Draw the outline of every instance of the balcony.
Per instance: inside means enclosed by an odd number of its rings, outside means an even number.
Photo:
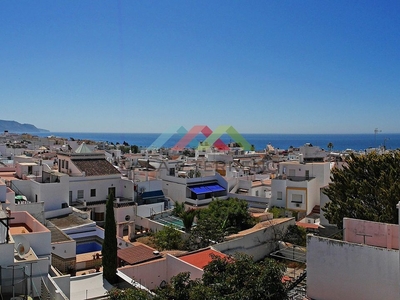
[[[200,199],[186,198],[185,203],[192,206],[199,207],[208,205],[209,203],[215,199],[225,200],[228,199],[228,196],[224,195],[224,196],[217,197],[213,197],[205,198]]]
[[[275,179],[282,180],[288,180],[297,182],[308,181],[309,181],[315,178],[316,177],[308,176],[290,176],[283,174],[285,175],[280,175],[275,178]]]
[[[93,207],[96,206],[106,205],[107,201],[107,199],[94,201],[89,201],[82,199],[78,199],[70,205],[79,208]],[[135,204],[134,200],[132,198],[116,197],[113,204],[114,208],[117,208],[130,206],[134,206]]]

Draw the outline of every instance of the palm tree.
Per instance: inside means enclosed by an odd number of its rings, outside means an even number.
[[[185,229],[186,232],[190,232],[190,230],[193,224],[195,216],[196,216],[197,212],[195,209],[190,209],[186,211],[184,211],[181,215],[181,216]]]
[[[175,206],[173,210],[173,215],[180,217],[184,213],[185,209],[185,205],[182,201],[182,203],[177,202],[176,201]]]
[[[327,146],[327,147],[329,150],[330,151],[329,156],[329,161],[331,161],[331,153],[334,146],[332,142],[329,142]]]

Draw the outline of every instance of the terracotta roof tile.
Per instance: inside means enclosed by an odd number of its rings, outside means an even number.
[[[307,229],[318,229],[319,227],[319,225],[314,223],[310,223],[296,222],[296,225]]]
[[[132,247],[125,248],[123,249],[119,249],[117,253],[118,258],[122,260],[128,264],[132,265],[144,262],[151,260],[160,258],[161,256],[160,255],[156,255],[152,252],[155,250],[147,246],[141,244],[137,244]]]
[[[216,251],[212,249],[206,249],[193,253],[189,254],[179,257],[179,259],[199,268],[202,269],[212,261],[212,255],[215,255],[222,258],[228,257],[228,256],[220,252]]]
[[[85,176],[92,176],[107,175],[120,174],[120,173],[111,163],[104,159],[73,159],[72,162],[78,167],[81,172],[85,172]]]

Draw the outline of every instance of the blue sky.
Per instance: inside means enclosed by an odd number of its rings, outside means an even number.
[[[400,91],[400,1],[394,1],[164,1],[0,1],[0,119],[29,123],[51,131],[84,132],[161,132],[172,126],[182,125],[188,129],[197,124],[207,125],[212,129],[228,123],[242,133],[372,133],[376,127],[387,133],[399,133]]]

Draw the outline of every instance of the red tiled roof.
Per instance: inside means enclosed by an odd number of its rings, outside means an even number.
[[[199,268],[202,269],[212,261],[212,254],[219,257],[223,258],[228,257],[228,256],[212,249],[206,249],[197,252],[179,257],[179,259]]]
[[[120,173],[111,163],[104,159],[73,159],[72,162],[78,167],[81,172],[85,172],[85,176],[111,175],[116,174],[120,174]]]
[[[152,252],[155,250],[147,246],[139,244],[140,245],[134,245],[133,247],[129,247],[124,249],[119,249],[117,252],[117,257],[122,260],[128,264],[132,265],[140,263],[159,258],[161,257],[160,255],[156,255]]]

